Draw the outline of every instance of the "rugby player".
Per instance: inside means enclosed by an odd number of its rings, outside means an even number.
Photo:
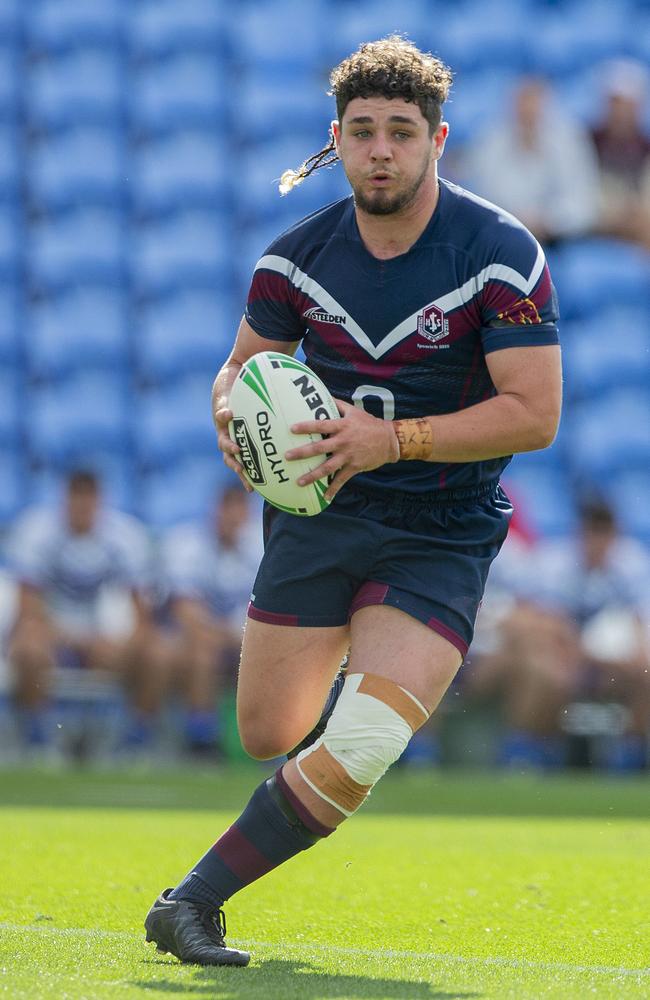
[[[243,362],[262,349],[293,353],[301,342],[308,362],[336,397],[342,419],[294,424],[295,432],[325,431],[328,439],[293,449],[289,458],[322,455],[322,463],[302,483],[329,475],[332,504],[316,518],[303,519],[266,507],[265,550],[254,587],[243,641],[238,690],[238,718],[242,744],[255,759],[278,758],[302,742],[303,748],[257,788],[243,813],[173,889],[164,890],[146,917],[147,938],[188,963],[246,965],[249,953],[226,946],[223,905],[234,893],[302,850],[312,847],[354,813],[438,705],[467,652],[488,570],[506,535],[511,506],[498,481],[512,454],[546,447],[554,440],[560,413],[561,377],[555,296],[542,249],[528,231],[511,215],[438,177],[437,167],[449,131],[441,110],[452,80],[448,67],[404,39],[396,36],[365,44],[331,72],[337,111],[329,145],[281,178],[285,192],[320,167],[340,159],[353,194],[303,219],[273,242],[255,268],[246,311],[231,354],[213,385],[213,415],[226,465],[237,471],[237,447],[228,435],[229,391]],[[351,647],[347,675],[323,734],[310,743],[310,736],[347,647]]]

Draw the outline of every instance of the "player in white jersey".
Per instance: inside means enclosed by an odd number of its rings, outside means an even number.
[[[179,525],[169,531],[162,543],[162,585],[168,596],[171,619],[178,629],[172,641],[176,651],[176,663],[187,706],[185,736],[189,751],[200,755],[218,750],[218,718],[215,710],[220,690],[229,681],[234,684],[244,623],[251,590],[262,552],[258,526],[251,517],[251,499],[235,479],[235,484],[225,488],[219,497],[210,520]]]
[[[158,708],[159,681],[156,675],[153,636],[147,603],[144,598],[149,572],[149,544],[145,528],[134,518],[120,512],[102,508],[100,484],[92,472],[75,471],[67,479],[65,501],[60,509],[34,508],[25,512],[14,526],[7,543],[8,563],[19,590],[17,615],[8,646],[9,661],[12,669],[15,702],[24,726],[26,741],[35,745],[47,743],[50,737],[47,711],[53,670],[57,666],[104,670],[120,675],[128,684],[133,705],[141,727],[146,727],[150,717]]]

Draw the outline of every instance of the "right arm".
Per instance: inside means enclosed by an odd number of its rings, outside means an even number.
[[[299,342],[273,341],[258,335],[246,320],[242,318],[232,351],[214,381],[212,392],[212,414],[218,437],[218,447],[222,451],[225,464],[236,473],[247,491],[251,492],[252,488],[244,476],[239,463],[236,458],[239,449],[229,436],[228,425],[233,415],[228,405],[231,390],[234,382],[243,364],[256,353],[267,350],[276,351],[293,355]]]

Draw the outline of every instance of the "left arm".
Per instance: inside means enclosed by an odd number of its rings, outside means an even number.
[[[327,493],[329,499],[355,474],[373,469],[389,462],[413,459],[436,462],[472,462],[548,447],[555,438],[561,406],[561,373],[560,350],[556,345],[508,348],[487,353],[486,362],[497,393],[494,397],[457,412],[408,420],[382,421],[346,403],[337,402],[343,421],[305,421],[291,427],[295,433],[319,433],[329,435],[325,439],[288,451],[287,458],[294,459],[326,453],[329,457],[317,469],[299,479],[301,486],[335,473]]]

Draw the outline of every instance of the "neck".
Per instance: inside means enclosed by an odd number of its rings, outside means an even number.
[[[439,199],[439,189],[437,173],[431,179],[422,185],[413,202],[397,212],[386,215],[371,214],[356,207],[355,211],[359,231],[364,244],[370,253],[379,259],[389,259],[407,252],[420,236],[430,221]]]

